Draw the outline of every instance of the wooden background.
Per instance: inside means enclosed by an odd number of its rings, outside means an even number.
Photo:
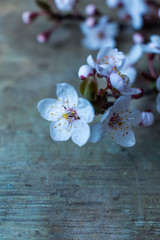
[[[82,35],[76,25],[71,26],[67,25],[57,31],[49,44],[42,45],[36,42],[36,34],[50,26],[50,24],[43,19],[30,26],[22,24],[21,15],[24,10],[37,9],[32,1],[18,0],[0,0],[0,7],[0,239],[5,240],[119,240],[160,240],[160,130],[159,117],[156,113],[156,122],[152,127],[144,129],[139,127],[136,132],[137,140],[136,146],[130,149],[122,148],[107,138],[95,145],[89,143],[80,149],[70,141],[66,143],[53,142],[49,135],[49,123],[41,118],[36,107],[39,100],[49,97],[55,97],[56,83],[67,82],[72,84],[78,89],[80,82],[77,77],[77,72],[80,65],[84,64],[89,52],[81,46]],[[155,96],[136,103],[141,110],[153,107],[155,110]],[[123,35],[118,47],[122,50],[128,50],[132,43]],[[142,60],[138,66],[146,71],[147,67]]]

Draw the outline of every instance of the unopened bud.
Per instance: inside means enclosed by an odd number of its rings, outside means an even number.
[[[88,16],[92,16],[96,14],[97,12],[97,8],[95,4],[89,4],[85,7],[85,11]]]
[[[133,35],[133,39],[134,43],[143,43],[144,42],[144,38],[142,34],[138,33],[136,33]]]
[[[94,76],[95,74],[95,69],[94,69],[91,67],[87,65],[82,65],[79,70],[78,73],[79,78],[82,80],[84,80],[90,76]]]
[[[88,17],[85,22],[87,26],[91,28],[95,26],[96,24],[96,19],[93,17]]]
[[[28,24],[33,22],[39,15],[37,12],[33,12],[27,11],[22,14],[22,19],[24,23]]]
[[[147,127],[152,125],[154,121],[155,118],[152,112],[150,111],[146,111],[148,112],[142,112],[142,120],[140,124],[142,126]]]
[[[48,31],[41,33],[37,35],[37,41],[40,43],[44,43],[48,41],[50,37],[51,33],[51,31]]]

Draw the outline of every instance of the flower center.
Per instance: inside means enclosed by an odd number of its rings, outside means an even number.
[[[98,35],[99,40],[100,39],[104,39],[105,37],[105,36],[104,32],[99,32]]]
[[[116,127],[122,127],[120,126],[124,123],[121,121],[121,119],[118,113],[115,114],[114,112],[113,115],[110,120],[109,122],[109,126],[114,129],[116,130]]]
[[[79,118],[76,112],[73,108],[68,108],[70,109],[66,109],[65,111],[66,112],[62,114],[65,120],[70,121],[70,122],[74,120],[79,119]]]

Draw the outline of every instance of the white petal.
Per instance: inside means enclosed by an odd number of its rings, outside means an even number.
[[[65,120],[59,120],[61,121],[53,122],[51,123],[50,128],[50,134],[53,140],[56,141],[66,141],[70,138],[71,134],[71,132],[69,128],[69,126],[67,122]],[[64,124],[65,122],[67,123],[65,124]]]
[[[157,79],[156,84],[157,89],[160,91],[160,75]]]
[[[160,92],[157,96],[156,100],[157,104],[157,112],[160,113]]]
[[[122,111],[126,111],[129,107],[131,101],[131,97],[129,96],[122,96],[118,98],[115,102],[113,106],[113,107],[112,111],[116,113],[118,113]]]
[[[91,128],[91,133],[89,141],[93,143],[95,143],[102,139],[103,135],[103,124],[99,123],[96,123],[92,125]]]
[[[126,65],[132,65],[136,63],[141,57],[143,52],[142,53],[142,48],[140,44],[135,44],[130,50],[130,51],[126,57]]]
[[[137,30],[142,28],[143,24],[143,19],[141,15],[135,15],[132,19],[132,24],[135,29],[137,29]]]
[[[124,89],[125,84],[121,76],[117,73],[112,73],[110,76],[110,81],[112,86],[118,90],[121,91]]]
[[[80,120],[76,120],[76,122],[75,120],[72,126],[71,135],[71,137],[73,142],[79,146],[81,146],[85,144],[88,140],[90,136],[90,128],[88,124]]]
[[[121,90],[122,94],[127,95],[137,95],[141,93],[141,90],[139,88],[135,88],[125,87],[123,91],[122,92]]]
[[[135,81],[137,74],[137,72],[135,68],[133,67],[128,66],[128,67],[125,68],[125,66],[121,71],[121,73],[127,75],[129,77],[130,81],[130,85],[134,85],[133,84]]]
[[[153,42],[156,47],[160,47],[160,36],[156,35],[152,35],[151,38],[150,36],[151,42]]]
[[[112,49],[112,47],[104,47],[98,52],[97,59],[102,59],[105,57],[103,56],[108,56],[109,54]]]
[[[57,121],[58,119],[61,115],[61,107],[59,105],[57,100],[55,99],[47,98],[49,99],[44,99],[39,102],[37,106],[38,109],[40,113],[43,118],[49,121]]]
[[[141,112],[137,109],[132,109],[128,115],[127,113],[128,120],[128,124],[126,120],[126,124],[130,127],[133,126],[137,126],[141,121],[142,120],[142,116]]]
[[[123,131],[115,131],[114,140],[115,142],[124,147],[130,147],[134,146],[136,142],[134,134],[132,130],[130,129],[128,129],[127,134],[125,133],[124,135]]]
[[[79,98],[78,102],[78,106],[75,109],[79,118],[85,122],[89,123],[93,121],[95,114],[95,113],[94,109],[92,105],[88,100],[83,98]]]
[[[100,122],[102,123],[104,120],[108,122],[107,119],[110,119],[110,114],[113,114],[112,107],[110,107],[110,108],[106,110],[104,114],[103,114],[101,119]]]
[[[90,55],[87,57],[87,61],[88,65],[94,68],[95,68],[95,63],[93,59],[92,55]]]
[[[57,84],[57,96],[59,100],[63,102],[63,104],[68,102],[68,106],[70,107],[77,106],[78,102],[78,96],[76,91],[73,86],[69,85],[71,84],[61,83],[63,84]]]

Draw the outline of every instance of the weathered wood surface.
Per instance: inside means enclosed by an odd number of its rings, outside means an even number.
[[[56,83],[65,82],[71,83],[77,88],[78,84],[77,73],[78,68],[85,60],[88,53],[80,44],[81,35],[76,28],[68,29],[69,33],[58,30],[56,35],[51,42],[43,46],[37,43],[35,39],[36,33],[46,28],[46,23],[41,21],[29,26],[24,26],[21,20],[21,13],[25,10],[34,8],[32,1],[13,0],[11,1],[1,0],[0,7],[0,125],[0,239],[7,240],[102,240],[160,240],[160,145],[159,141],[160,127],[158,116],[154,126],[147,129],[139,128],[136,133],[137,143],[135,147],[130,149],[124,149],[106,139],[95,145],[89,143],[80,149],[70,141],[66,143],[54,143],[49,137],[49,123],[41,118],[36,108],[37,102],[41,99],[55,96]],[[146,104],[141,103],[140,108],[148,108],[155,105],[154,98],[150,97]],[[120,45],[126,46],[127,40]]]

